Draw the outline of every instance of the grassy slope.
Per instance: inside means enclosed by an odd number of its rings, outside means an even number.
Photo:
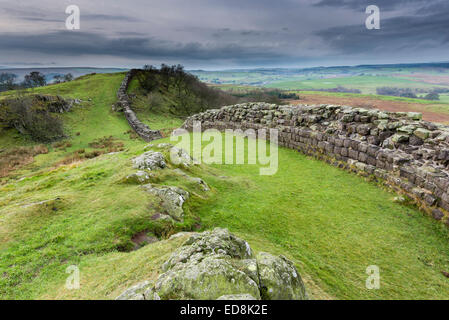
[[[306,279],[314,297],[359,298],[449,298],[449,281],[440,272],[449,270],[449,242],[447,231],[416,210],[392,202],[393,195],[357,177],[289,150],[281,148],[279,172],[274,176],[259,176],[257,166],[203,166],[192,169],[191,175],[203,177],[214,189],[208,199],[193,195],[186,208],[188,215],[186,226],[192,224],[194,215],[200,216],[203,229],[219,226],[227,227],[250,242],[254,249],[284,254],[295,261]],[[144,279],[155,279],[161,263],[179,242],[163,241],[130,253],[119,251],[129,245],[133,233],[154,228],[150,217],[158,208],[147,205],[153,200],[137,186],[118,183],[130,171],[130,158],[143,151],[145,143],[122,134],[129,129],[122,115],[111,113],[110,108],[123,75],[96,75],[71,83],[38,90],[84,99],[92,98],[91,106],[77,109],[68,114],[68,124],[73,132],[81,132],[80,136],[73,136],[73,150],[83,147],[96,138],[113,134],[125,143],[127,151],[49,170],[50,164],[66,154],[62,151],[38,156],[35,164],[26,169],[26,180],[13,179],[0,186],[0,298],[114,298],[126,287]],[[81,267],[81,289],[69,291],[64,288],[66,267],[73,264]],[[381,268],[381,290],[365,290],[366,266],[375,264]],[[162,184],[183,186],[191,191],[198,192],[168,170],[158,174]],[[62,199],[25,208],[20,205],[57,198]]]

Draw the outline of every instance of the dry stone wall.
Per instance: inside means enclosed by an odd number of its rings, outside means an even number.
[[[148,126],[144,124],[139,120],[134,112],[131,108],[131,102],[127,93],[128,86],[132,79],[135,74],[138,70],[132,69],[126,74],[124,79],[117,93],[118,103],[122,108],[126,118],[131,127],[142,139],[146,141],[150,141],[162,138],[160,131],[156,130],[151,130]]]
[[[374,177],[400,193],[409,196],[422,209],[449,226],[449,127],[424,121],[420,113],[393,113],[376,110],[333,105],[317,105],[281,106],[263,103],[248,103],[211,110],[188,118],[182,127],[191,131],[194,121],[202,122],[202,129],[215,128],[220,130],[229,129],[260,129],[275,128],[279,130],[279,144],[326,161],[336,166],[354,171],[366,176]]]

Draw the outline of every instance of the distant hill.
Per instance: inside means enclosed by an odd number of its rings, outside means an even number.
[[[95,73],[100,73],[98,74],[107,73],[112,73],[125,71],[128,69],[120,68],[105,68],[83,67],[51,67],[23,68],[12,68],[4,67],[0,66],[1,73],[6,72],[16,74],[18,77],[18,81],[22,81],[25,75],[33,71],[38,71],[44,74],[46,77],[47,82],[51,82],[56,75],[63,75],[69,73],[71,73],[75,78],[81,76],[88,74]]]

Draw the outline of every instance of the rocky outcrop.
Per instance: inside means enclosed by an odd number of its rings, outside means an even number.
[[[75,99],[64,99],[59,96],[43,95],[34,95],[33,97],[34,103],[41,104],[45,106],[48,111],[55,113],[63,113],[68,112],[72,109],[74,105],[79,105],[81,100]]]
[[[187,168],[193,165],[194,161],[187,151],[181,148],[176,147],[169,143],[161,143],[157,145],[158,148],[168,150],[170,156],[170,160],[173,164],[178,165],[182,167]]]
[[[165,159],[162,153],[153,151],[148,151],[137,157],[132,160],[133,162],[133,166],[135,169],[146,170],[152,170],[163,169],[167,166],[165,160]]]
[[[4,99],[0,102],[0,106],[5,106],[16,103],[18,101],[22,101],[28,99],[31,105],[40,108],[44,109],[52,113],[65,113],[70,111],[75,105],[80,105],[82,100],[76,99],[65,99],[59,96],[49,95],[35,94],[24,97],[19,97]]]
[[[116,299],[144,299],[148,300],[161,299],[193,299],[197,300],[214,299],[226,300],[243,299],[289,299],[302,300],[307,299],[305,288],[300,276],[292,262],[283,257],[276,257],[266,253],[260,253],[255,258],[247,242],[235,236],[225,229],[216,228],[212,231],[192,234],[184,244],[174,252],[162,267],[163,272],[154,283],[144,282],[130,288]]]
[[[132,159],[134,169],[138,169],[138,171],[128,175],[121,180],[123,183],[134,184],[141,184],[145,191],[157,197],[160,201],[161,208],[165,211],[157,214],[158,219],[161,219],[180,222],[184,222],[184,212],[183,205],[190,198],[190,193],[179,187],[173,186],[167,186],[153,185],[150,183],[157,175],[155,170],[160,170],[167,169],[167,161],[163,153],[150,150]],[[186,151],[174,147],[170,144],[165,143],[157,146],[162,151],[171,153],[175,148],[175,156],[176,164],[188,167],[193,164],[193,160]],[[211,191],[206,182],[200,178],[192,177],[187,174],[177,167],[173,172],[195,185],[204,192]],[[179,157],[183,160],[178,161]],[[146,147],[155,147],[152,145]],[[174,159],[170,159],[172,163]]]
[[[434,218],[449,224],[449,127],[420,120],[422,115],[414,112],[404,113],[395,113],[376,110],[333,105],[315,105],[281,106],[263,103],[249,103],[229,106],[195,115],[187,119],[182,127],[191,130],[195,121],[202,122],[202,129],[215,128],[220,130],[229,129],[261,129],[274,128],[279,130],[279,144],[316,157],[334,165],[368,176],[376,177],[400,193],[406,194],[425,211],[432,214]]]
[[[156,130],[151,130],[148,126],[144,124],[139,120],[134,112],[131,108],[131,103],[129,97],[127,93],[127,89],[134,75],[138,70],[132,69],[126,74],[124,79],[118,91],[117,96],[118,100],[118,104],[123,111],[127,120],[131,127],[142,139],[146,141],[150,141],[162,138],[160,131]]]
[[[157,187],[150,184],[142,186],[146,191],[160,198],[162,207],[165,211],[165,213],[173,219],[177,221],[183,221],[184,215],[183,204],[187,201],[189,197],[189,193],[181,188],[172,186],[159,186]]]

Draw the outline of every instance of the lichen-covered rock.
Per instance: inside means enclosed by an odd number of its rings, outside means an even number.
[[[426,140],[430,135],[431,131],[428,130],[423,128],[419,128],[414,131],[414,135],[423,140]]]
[[[145,286],[144,294],[141,289],[137,290],[137,297],[150,300],[159,299],[194,299],[198,300],[209,299],[232,300],[254,300],[263,298],[270,299],[307,299],[303,283],[292,262],[283,257],[277,257],[264,253],[259,254],[255,260],[247,242],[235,236],[225,229],[216,228],[212,231],[200,233],[194,233],[174,252],[162,267],[163,272],[152,287]],[[119,297],[136,297],[136,291],[133,287]]]
[[[129,288],[116,298],[116,300],[146,300],[144,295],[145,291],[146,291],[152,287],[152,285],[149,281],[145,281],[143,282],[135,285]]]
[[[226,294],[239,294],[248,293],[255,297],[260,299],[257,271],[255,260],[247,264],[243,262],[252,257],[251,248],[247,242],[231,234],[228,230],[218,228],[211,231],[193,235],[177,250],[171,256],[164,264],[162,268],[166,272],[158,278],[154,289],[162,299],[215,299]]]
[[[392,136],[391,139],[394,143],[403,143],[409,140],[409,135],[405,134],[399,134],[399,133]]]
[[[138,172],[129,175],[124,179],[125,183],[134,184],[146,184],[150,182],[151,178],[149,173],[144,171],[139,170]]]
[[[160,296],[155,292],[153,287],[146,290],[143,295],[144,296],[144,300],[161,300]]]
[[[187,151],[181,148],[173,147],[170,150],[170,160],[173,164],[178,165],[185,167],[189,167],[193,165],[193,160],[187,152]]]
[[[177,250],[170,257],[163,265],[163,270],[165,271],[171,268],[177,264],[182,263],[192,258],[192,256],[199,257],[198,254],[202,256],[209,254],[218,254],[237,259],[248,259],[252,257],[252,252],[248,243],[232,234],[226,229],[217,228],[212,231],[208,231],[201,233],[195,233]]]
[[[223,254],[206,254],[198,253],[192,256],[186,262],[182,262],[175,265],[159,277],[155,285],[155,290],[162,299],[186,299],[205,300],[216,299],[225,294],[237,294],[248,293],[260,299],[259,285],[245,273],[237,268],[232,258]]]
[[[171,235],[169,239],[171,240],[187,236],[197,235],[199,233],[193,232],[180,232],[176,233],[172,235]]]
[[[224,295],[216,299],[219,300],[257,300],[256,298],[249,294],[233,294],[229,295]]]
[[[162,169],[166,167],[166,164],[164,156],[160,152],[148,151],[137,157],[133,159],[133,167],[137,169],[143,170],[148,169],[146,170],[151,170]]]
[[[304,284],[293,263],[283,256],[276,257],[268,253],[260,252],[256,257],[258,268],[261,290],[262,299],[273,300],[302,300],[307,299],[307,297]]]
[[[172,186],[164,186],[156,187],[148,184],[143,186],[146,191],[158,197],[162,200],[162,206],[163,208],[169,216],[178,221],[182,221],[184,217],[183,205],[189,197],[189,193],[181,188]]]

